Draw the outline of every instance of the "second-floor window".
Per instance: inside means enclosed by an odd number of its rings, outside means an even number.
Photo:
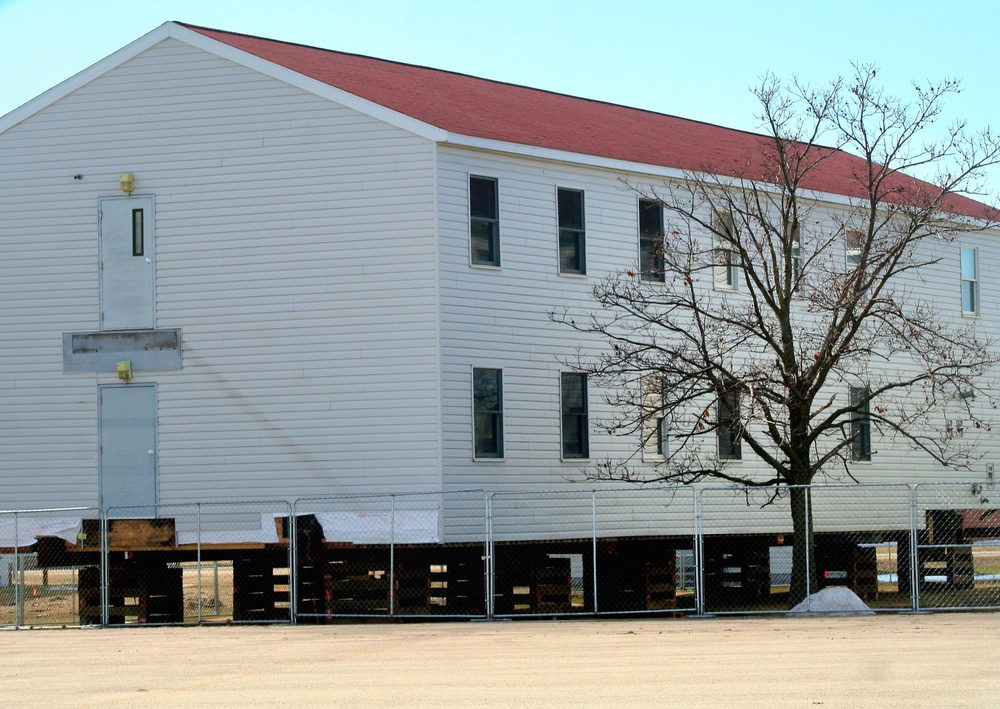
[[[558,213],[559,247],[559,269],[561,273],[586,274],[584,191],[560,188],[557,191]]]
[[[737,286],[738,273],[737,254],[732,243],[735,236],[735,222],[731,213],[725,212],[716,212],[713,219],[715,233],[714,258],[714,281],[716,289],[735,290]]]
[[[846,267],[848,271],[854,271],[860,264],[864,236],[864,232],[852,229],[846,231],[845,235],[846,255]]]
[[[473,265],[500,266],[499,217],[497,179],[488,177],[470,176],[469,190],[471,252],[471,261]]]
[[[961,251],[962,311],[965,315],[978,315],[980,306],[979,300],[978,257],[977,248],[962,246]]]
[[[643,281],[665,282],[663,255],[663,245],[664,233],[662,208],[656,200],[639,199],[639,244],[640,254],[639,258],[640,276]]]

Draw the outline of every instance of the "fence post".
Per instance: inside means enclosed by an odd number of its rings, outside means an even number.
[[[813,538],[811,516],[811,492],[812,488],[811,484],[805,487],[804,503],[805,511],[805,562],[806,584],[806,598],[808,599],[812,593],[811,585],[812,575],[812,569],[811,550],[813,542]]]
[[[389,616],[395,615],[395,599],[396,595],[395,578],[395,560],[394,556],[395,548],[395,495],[390,495],[390,559],[389,582],[390,586],[389,591]]]
[[[203,607],[202,564],[202,529],[201,502],[196,503],[196,526],[196,546],[197,568],[197,618],[199,626],[203,621]]]
[[[107,546],[108,532],[107,528],[108,522],[107,516],[109,512],[108,508],[100,511],[100,518],[99,522],[100,532],[99,567],[101,610],[101,627],[108,627],[109,623],[109,567],[108,551]]]
[[[695,606],[697,615],[705,615],[704,570],[703,526],[702,490],[694,488],[694,550],[695,572],[694,576],[695,584]]]
[[[493,536],[493,494],[485,492],[486,504],[486,531],[487,535],[486,544],[486,562],[485,566],[486,582],[486,607],[487,619],[494,620],[495,582],[495,552]]]
[[[19,552],[19,516],[17,512],[14,512],[14,565],[11,579],[14,589],[14,625],[15,629],[19,629],[23,621],[23,599],[21,591],[23,576]]]
[[[910,553],[909,558],[911,582],[911,607],[913,612],[920,612],[920,567],[918,547],[919,534],[918,530],[919,524],[919,516],[917,486],[909,483],[910,509]]]
[[[597,553],[597,522],[596,499],[597,491],[592,489],[592,570],[593,592],[593,611],[595,615],[599,613],[598,600],[598,576]]]
[[[285,531],[288,536],[289,550],[289,584],[291,624],[297,624],[298,609],[297,611],[298,593],[297,585],[298,565],[297,526],[297,500],[288,506],[289,522]]]

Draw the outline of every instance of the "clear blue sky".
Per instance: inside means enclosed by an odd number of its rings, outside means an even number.
[[[785,77],[796,74],[816,84],[851,71],[851,61],[877,62],[885,85],[895,93],[909,92],[910,80],[961,78],[965,91],[949,102],[949,117],[967,119],[972,126],[1000,125],[1000,4],[994,0],[887,0],[683,2],[672,0],[508,0],[502,3],[477,0],[285,0],[281,2],[221,0],[0,0],[0,116],[167,21],[174,20],[440,68],[643,108],[748,130],[756,129],[756,105],[748,90],[766,70]],[[992,172],[993,190],[1000,189],[1000,170]]]

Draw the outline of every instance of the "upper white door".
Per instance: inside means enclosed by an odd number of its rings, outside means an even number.
[[[154,225],[153,198],[147,197],[108,198],[100,200],[100,301],[102,330],[137,329],[151,329],[155,327],[154,312]]]

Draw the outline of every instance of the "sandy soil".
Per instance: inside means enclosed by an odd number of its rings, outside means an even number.
[[[610,706],[847,708],[1000,707],[1000,614],[980,613],[865,617],[567,621],[375,625],[89,629],[1,632],[0,637],[0,707],[256,707],[391,706],[606,707]]]

